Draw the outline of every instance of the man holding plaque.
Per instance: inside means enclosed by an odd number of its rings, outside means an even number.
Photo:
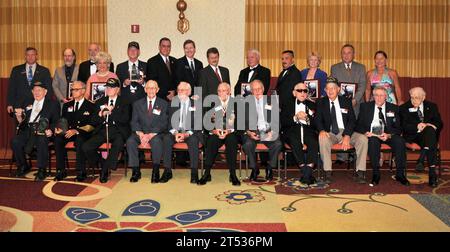
[[[68,142],[74,142],[76,154],[76,166],[77,176],[75,181],[82,182],[86,179],[86,169],[85,165],[86,161],[86,157],[81,148],[84,143],[91,135],[93,128],[91,121],[94,114],[98,112],[98,108],[95,104],[84,98],[86,90],[86,85],[80,81],[75,81],[72,86],[71,91],[73,100],[64,103],[62,110],[62,114],[60,122],[55,126],[55,143],[56,161],[57,173],[54,180],[58,181],[63,180],[67,175],[65,164],[65,156],[68,154],[65,147]]]
[[[239,77],[237,82],[234,88],[234,93],[235,97],[239,95],[246,96],[250,95],[251,93],[250,83],[254,80],[260,80],[264,87],[264,95],[266,95],[270,87],[270,83],[271,73],[270,69],[260,65],[260,52],[255,49],[250,49],[247,53],[247,63],[248,67],[240,71]]]
[[[368,152],[373,172],[371,186],[378,185],[380,180],[380,154],[381,144],[386,144],[390,146],[396,158],[396,171],[395,180],[404,185],[410,185],[405,175],[406,157],[405,141],[401,136],[402,131],[398,106],[392,103],[386,102],[387,92],[385,88],[377,85],[373,90],[374,101],[361,104],[361,109],[355,129],[355,131],[365,135],[368,139]]]
[[[72,98],[71,97],[70,84],[77,80],[78,77],[79,67],[76,63],[76,54],[73,48],[68,48],[63,51],[64,65],[56,69],[53,79],[52,85],[54,94],[62,107],[65,102],[69,102]]]

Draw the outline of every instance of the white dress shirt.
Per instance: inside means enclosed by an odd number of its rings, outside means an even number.
[[[255,69],[260,65],[258,64],[253,67],[250,67],[250,71],[248,77],[248,81],[249,83],[255,71],[254,69]]]
[[[374,112],[373,119],[371,123],[370,129],[372,129],[374,126],[377,127],[381,126],[381,123],[379,117],[379,105],[378,107],[375,103],[374,108]],[[384,117],[386,121],[386,103],[385,103],[380,107],[382,108],[382,112],[384,116]],[[386,125],[383,125],[383,127],[386,127]]]
[[[30,117],[29,123],[36,122],[38,121],[40,116],[38,118],[38,115],[42,109],[43,108],[44,98],[39,101],[35,100],[34,100],[32,108],[32,111]]]
[[[90,75],[92,75],[96,73],[97,72],[97,68],[96,64],[92,64],[91,66],[90,64]]]
[[[28,78],[28,72],[31,65],[32,69],[32,75],[34,76],[36,70],[37,64],[35,63],[32,65],[26,64],[26,68],[25,68],[26,70],[26,74]]]

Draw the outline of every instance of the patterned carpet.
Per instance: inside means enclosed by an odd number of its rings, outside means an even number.
[[[232,186],[228,181],[228,172],[224,169],[215,169],[212,173],[212,182],[204,186],[193,185],[189,183],[189,171],[185,169],[174,169],[174,178],[165,184],[150,184],[150,170],[144,169],[142,179],[137,183],[131,184],[121,168],[112,173],[112,178],[107,184],[101,184],[97,177],[88,180],[84,183],[73,182],[73,173],[66,181],[54,182],[51,177],[42,182],[33,182],[33,170],[23,179],[9,177],[9,166],[0,166],[0,231],[65,231],[88,232],[107,231],[130,232],[148,231],[175,232],[231,231],[242,232],[254,231],[258,232],[317,231],[450,231],[450,171],[446,165],[438,188],[433,189],[427,186],[427,174],[409,171],[408,176],[412,184],[408,187],[402,186],[391,179],[391,171],[383,171],[380,186],[359,185],[352,181],[352,173],[344,169],[335,171],[333,175],[334,183],[329,185],[321,183],[308,187],[298,182],[299,173],[295,171],[288,171],[288,180],[282,181],[277,180],[270,183],[251,183],[244,179],[240,187]]]

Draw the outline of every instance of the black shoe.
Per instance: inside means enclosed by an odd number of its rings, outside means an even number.
[[[133,171],[132,175],[130,179],[130,182],[133,183],[140,181],[138,180],[141,179],[141,172],[139,171]]]
[[[332,182],[331,177],[332,172],[330,171],[325,171],[324,179],[324,183],[330,184]]]
[[[191,174],[191,176],[190,183],[195,184],[197,184],[199,180],[198,178],[198,174]]]
[[[211,175],[209,174],[205,174],[199,179],[197,184],[200,185],[204,185],[208,182],[211,181]]]
[[[106,183],[108,180],[108,174],[107,172],[105,173],[102,172],[99,179],[101,183]]]
[[[151,179],[151,183],[159,183],[159,167],[157,168],[153,168],[152,173]]]
[[[35,176],[35,181],[42,181],[47,177],[47,173],[46,175],[45,169],[39,169],[36,175]]]
[[[67,173],[66,170],[58,170],[55,176],[54,181],[60,181],[66,178],[67,177]]]
[[[161,183],[165,183],[169,181],[173,176],[172,177],[172,172],[170,171],[164,171],[163,175],[161,177],[159,182]]]
[[[232,174],[234,175],[230,175],[231,182],[233,186],[240,186],[241,184],[239,180],[236,175]]]
[[[80,175],[79,173],[75,179],[76,182],[84,182],[87,176],[86,173],[81,173]]]
[[[425,170],[424,164],[421,162],[417,162],[416,164],[415,171],[418,172],[424,172]]]
[[[272,181],[273,179],[273,173],[272,169],[266,169],[266,175],[265,177],[266,181]]]
[[[23,166],[19,168],[18,168],[16,173],[16,177],[25,177],[25,176],[31,169],[31,168],[27,166]]]
[[[395,180],[399,182],[403,185],[408,186],[410,185],[410,183],[407,179],[406,177],[402,176],[395,176]]]
[[[258,179],[259,169],[252,169],[249,179],[252,181],[257,181]],[[231,180],[230,181],[231,183]]]
[[[355,179],[358,184],[364,184],[366,183],[365,176],[365,172],[363,171],[357,171],[356,176],[356,178]]]
[[[380,178],[380,174],[374,173],[372,177],[371,183],[369,185],[371,186],[375,186],[379,184]]]

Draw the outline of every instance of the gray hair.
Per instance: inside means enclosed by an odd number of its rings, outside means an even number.
[[[253,49],[249,49],[247,53],[254,53],[256,56],[258,60],[260,60],[260,56],[261,56],[260,52],[256,49],[252,48]]]
[[[111,55],[109,53],[105,52],[100,52],[96,55],[95,59],[95,63],[97,63],[102,60],[107,62],[108,66],[108,70],[112,61]]]
[[[420,95],[422,97],[426,97],[426,93],[424,89],[421,87],[414,87],[410,89],[409,92],[410,96],[411,96],[415,93]]]

